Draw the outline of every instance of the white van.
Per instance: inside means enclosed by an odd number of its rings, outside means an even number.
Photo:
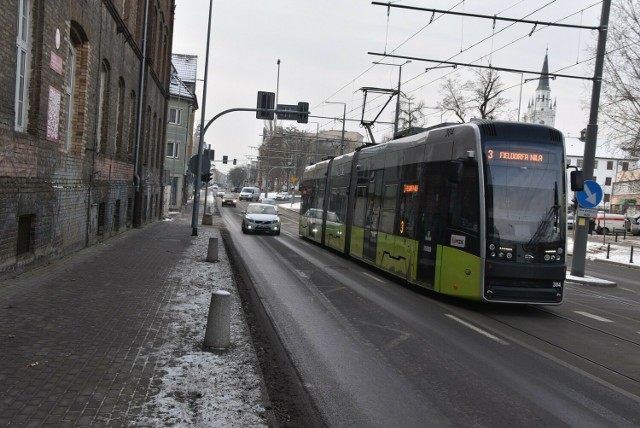
[[[256,187],[243,187],[239,195],[239,199],[240,201],[244,200],[251,201],[258,201],[260,197],[260,189]]]
[[[609,234],[615,230],[620,232],[624,231],[625,225],[625,219],[624,215],[618,214],[606,213],[602,211],[598,211],[595,220],[595,231],[599,234]]]

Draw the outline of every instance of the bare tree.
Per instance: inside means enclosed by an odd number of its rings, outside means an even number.
[[[400,104],[399,122],[398,127],[400,129],[408,129],[414,127],[421,127],[425,125],[426,121],[425,108],[425,104],[422,100],[418,102],[415,101],[415,96],[408,96],[404,99],[401,99]]]
[[[500,115],[506,113],[505,108],[511,100],[503,97],[504,89],[499,73],[492,69],[474,69],[475,79],[461,83],[458,78],[448,78],[441,86],[442,99],[438,105],[442,110],[453,113],[462,122],[474,116],[484,119],[495,119]]]
[[[466,122],[466,117],[471,113],[470,100],[463,90],[463,85],[460,81],[458,76],[451,78],[447,78],[441,86],[440,91],[443,96],[442,100],[437,104],[441,109],[452,113],[462,122]]]
[[[640,5],[638,0],[620,0],[612,3],[612,22],[616,24],[609,26],[602,91],[602,99],[599,111],[607,125],[605,131],[610,141],[633,156],[640,156],[640,52],[637,47],[640,42]]]

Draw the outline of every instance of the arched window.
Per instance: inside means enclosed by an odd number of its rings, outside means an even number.
[[[65,146],[65,150],[73,152],[77,155],[81,155],[83,149],[85,124],[86,84],[88,55],[88,40],[84,31],[80,25],[76,22],[72,21],[70,27],[68,54],[66,66],[65,93],[66,127]]]
[[[97,124],[99,127],[97,134],[96,149],[102,153],[107,153],[107,145],[109,113],[109,92],[110,68],[108,63],[105,59],[101,65],[100,69],[98,93],[98,109]]]
[[[122,156],[126,155],[123,145],[124,100],[125,96],[125,84],[124,80],[121,76],[118,81],[118,88],[116,108],[116,121],[115,150],[117,155]]]
[[[131,158],[135,142],[136,128],[135,129],[136,119],[136,113],[137,101],[135,91],[131,91],[129,102],[129,116],[128,137],[127,142],[126,151],[128,158]]]
[[[70,44],[68,48],[67,70],[66,83],[64,88],[65,96],[65,104],[67,109],[65,131],[66,129],[65,146],[65,152],[68,152],[72,142],[72,127],[73,109],[75,73],[76,55],[75,45]]]

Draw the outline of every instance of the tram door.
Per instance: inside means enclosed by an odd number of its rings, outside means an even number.
[[[367,260],[375,263],[376,259],[377,241],[380,217],[382,206],[382,182],[383,174],[382,170],[371,171],[367,188],[366,214],[364,228],[363,257]]]
[[[446,175],[438,168],[446,168],[446,165],[430,164],[421,180],[422,198],[422,208],[419,219],[418,240],[419,240],[418,257],[417,280],[420,284],[433,289],[435,282],[437,251],[438,245],[442,245],[447,226],[447,218],[449,199],[447,189]]]

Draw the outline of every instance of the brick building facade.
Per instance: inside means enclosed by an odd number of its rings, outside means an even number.
[[[0,90],[0,277],[8,276],[101,241],[132,227],[138,227],[160,218],[163,204],[163,166],[169,77],[175,0],[6,0],[0,18],[0,72],[5,78]]]

